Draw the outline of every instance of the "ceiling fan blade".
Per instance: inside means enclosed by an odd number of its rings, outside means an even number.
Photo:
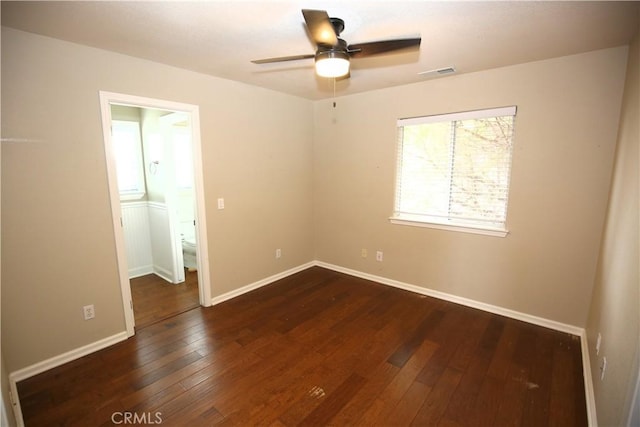
[[[331,46],[338,46],[338,39],[332,24],[326,11],[322,10],[315,10],[303,9],[302,12],[308,29],[312,38],[316,45]]]
[[[368,56],[391,52],[393,51],[411,48],[420,46],[421,38],[412,38],[389,40],[365,43],[350,45],[348,47],[348,52],[350,56],[355,58]]]
[[[255,64],[262,64],[279,62],[299,60],[306,59],[314,58],[316,54],[306,54],[302,55],[297,55],[281,57],[270,58],[257,60],[250,61]]]

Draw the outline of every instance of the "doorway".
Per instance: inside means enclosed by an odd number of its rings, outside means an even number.
[[[144,326],[153,320],[153,316],[137,319],[141,311],[149,313],[158,305],[164,304],[150,297],[150,284],[158,283],[157,297],[171,294],[182,303],[174,308],[176,314],[189,305],[187,287],[197,285],[197,301],[202,307],[211,305],[202,168],[201,148],[199,126],[199,111],[198,106],[100,91],[104,139],[114,231],[127,334],[133,336],[136,326]],[[118,155],[123,149],[117,145],[120,139],[113,136],[116,132],[127,132],[136,127],[130,123],[136,121],[140,134],[140,147],[127,154],[128,167],[117,169]],[[167,317],[167,310],[153,315]],[[149,304],[149,311],[139,304]],[[136,144],[127,143],[128,150]]]

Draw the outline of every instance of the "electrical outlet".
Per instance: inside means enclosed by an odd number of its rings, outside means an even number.
[[[83,306],[83,310],[84,320],[89,320],[94,318],[95,316],[95,314],[94,305],[86,305],[88,306]]]
[[[362,250],[361,248],[361,257],[363,258],[367,258],[368,254],[368,253],[367,249],[363,248]]]
[[[383,252],[381,251],[377,251],[376,254],[376,261],[381,262],[383,261]]]
[[[604,378],[607,365],[607,361],[606,357],[603,357],[602,360],[600,367],[601,374],[600,376],[602,381]]]
[[[275,253],[275,257],[276,259],[280,259],[282,255],[282,253],[281,249],[276,249]]]
[[[218,198],[217,201],[217,207],[219,210],[223,210],[225,207],[225,205],[224,198]]]

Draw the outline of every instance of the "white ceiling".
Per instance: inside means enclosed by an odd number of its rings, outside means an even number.
[[[313,59],[273,64],[255,65],[249,60],[272,57],[314,53],[315,49],[305,30],[301,8],[326,10],[330,16],[340,17],[346,22],[342,37],[350,44],[419,35],[423,38],[420,50],[352,60],[351,79],[336,82],[336,95],[343,95],[421,81],[430,78],[417,73],[454,65],[459,73],[464,73],[627,44],[639,27],[639,2],[522,2],[351,1],[281,1],[109,2],[1,2],[2,25],[125,54],[271,89],[310,99],[333,97],[333,81],[314,76]]]

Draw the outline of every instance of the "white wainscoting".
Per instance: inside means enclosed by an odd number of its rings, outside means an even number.
[[[185,280],[176,271],[174,253],[176,243],[172,241],[169,212],[166,203],[146,201],[126,203],[121,204],[123,229],[127,258],[129,279],[153,273],[172,283],[179,283]]]
[[[133,278],[153,273],[153,262],[149,221],[148,206],[147,201],[141,202],[122,203],[121,206],[124,236],[127,258],[129,278]]]
[[[149,228],[151,232],[151,250],[153,262],[153,273],[172,283],[178,283],[178,278],[174,277],[174,263],[173,248],[170,224],[169,212],[166,204],[157,202],[148,202]]]

